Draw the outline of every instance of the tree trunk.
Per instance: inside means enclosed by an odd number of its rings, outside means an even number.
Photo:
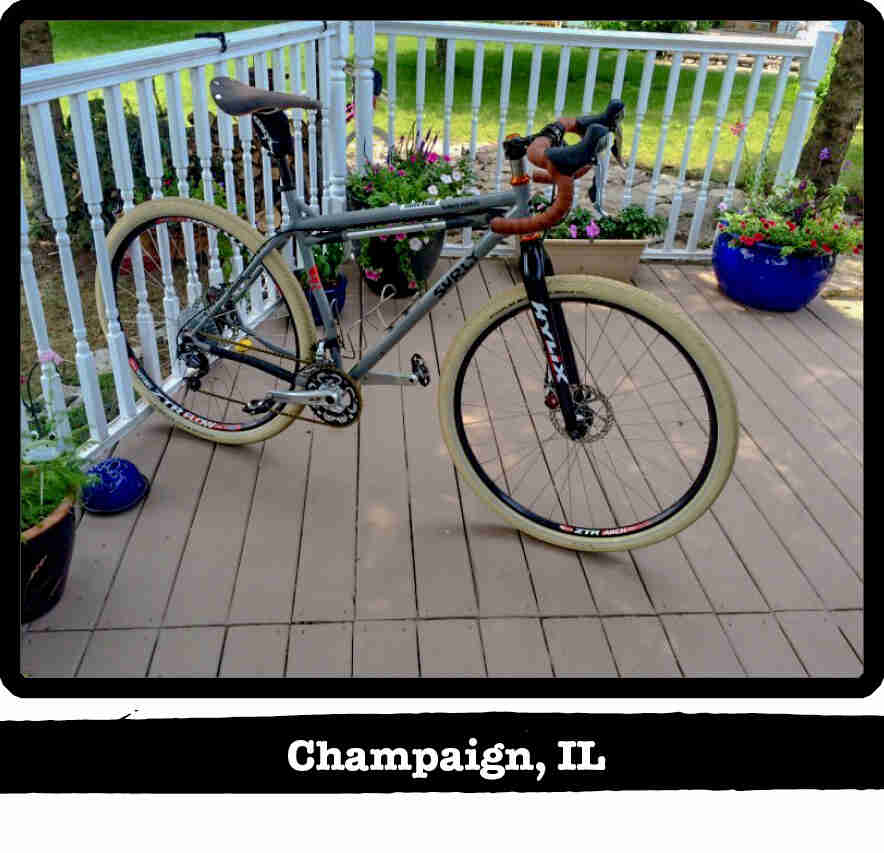
[[[859,21],[853,20],[847,22],[832,74],[828,94],[819,109],[810,135],[802,151],[797,170],[798,176],[811,180],[817,187],[819,193],[823,193],[837,181],[850,143],[862,113],[864,84],[864,27]],[[827,148],[828,156],[819,157]]]
[[[21,23],[20,32],[20,67],[26,67],[53,63],[54,59],[51,34],[48,21],[26,20]],[[27,108],[21,108],[21,154],[32,196],[32,213],[40,220],[44,222],[48,221],[36,157],[28,112]],[[57,138],[63,131],[62,117],[58,100],[53,100],[49,105]]]
[[[444,72],[445,70],[447,43],[447,39],[441,38],[437,38],[435,41],[435,63],[437,68]]]

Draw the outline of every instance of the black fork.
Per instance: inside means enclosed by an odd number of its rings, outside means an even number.
[[[550,383],[555,391],[557,403],[561,410],[566,431],[572,439],[579,440],[585,436],[590,426],[586,420],[578,418],[575,404],[581,401],[574,396],[581,396],[580,391],[572,393],[572,387],[580,385],[580,376],[561,304],[550,299],[545,276],[554,274],[552,265],[540,235],[532,235],[521,239],[521,271],[536,327],[544,346]]]

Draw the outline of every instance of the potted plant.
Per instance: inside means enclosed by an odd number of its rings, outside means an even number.
[[[29,439],[24,436],[20,469],[20,489],[21,623],[31,622],[49,611],[61,598],[67,579],[72,556],[75,534],[75,518],[74,507],[83,487],[94,479],[84,471],[84,463],[73,451],[61,451],[50,421],[28,397],[30,401],[27,405],[33,428]],[[60,357],[51,352],[41,355],[41,362],[50,359],[60,363]]]
[[[344,274],[339,272],[339,267],[343,260],[344,250],[343,243],[338,242],[323,244],[319,244],[312,247],[313,257],[325,292],[333,313],[336,317],[344,307],[348,280]],[[315,323],[320,326],[322,322],[317,303],[309,285],[306,271],[302,270],[297,273],[310,307]]]
[[[595,212],[578,206],[573,209],[564,220],[549,231],[544,243],[556,273],[576,273],[597,275],[629,282],[635,274],[640,258],[651,237],[661,235],[666,227],[665,217],[658,215],[648,215],[640,205],[630,205],[614,215],[600,216]],[[532,198],[532,209],[540,211],[549,204],[545,196],[538,194]]]
[[[721,290],[732,299],[748,306],[774,311],[794,311],[804,307],[816,297],[834,270],[838,254],[849,252],[858,255],[863,251],[863,228],[860,223],[848,221],[844,214],[844,203],[849,189],[838,182],[821,199],[817,199],[816,187],[811,181],[794,179],[787,184],[768,190],[756,183],[743,210],[729,210],[722,202],[719,230],[713,249],[713,265]]]
[[[382,164],[366,163],[361,172],[353,172],[347,179],[348,200],[351,208],[360,209],[424,201],[433,201],[479,191],[473,186],[474,174],[468,157],[463,153],[456,159],[446,155],[439,156],[434,150],[438,133],[430,140],[431,130],[421,137],[412,130],[410,137],[403,135]],[[371,290],[379,294],[387,284],[393,285],[396,297],[406,297],[424,289],[428,278],[440,255],[444,239],[444,231],[401,233],[360,240],[354,246],[355,258]]]

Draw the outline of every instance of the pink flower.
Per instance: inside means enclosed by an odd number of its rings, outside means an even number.
[[[408,282],[408,285],[409,289],[413,290],[417,289],[417,282],[413,280]]]
[[[373,269],[369,268],[364,271],[366,277],[376,282],[380,277],[379,272]]]
[[[426,155],[426,160],[430,163],[434,163],[439,159],[439,155],[433,152],[431,152]]]
[[[400,233],[395,235],[395,237],[397,241],[401,241],[406,239],[406,234],[404,233]]]
[[[410,155],[412,156],[408,159],[413,163],[416,162],[416,159],[415,155]]]
[[[405,171],[400,169],[399,171],[398,169],[398,175],[401,176],[405,176],[406,174],[406,172]]]
[[[451,159],[449,155],[445,154],[447,155],[443,155],[443,159],[446,163],[450,162]]]
[[[388,237],[388,235],[379,235],[379,239],[383,241],[386,241]]]
[[[39,354],[38,359],[40,363],[47,363],[51,361],[56,365],[60,365],[63,361],[62,357],[52,350],[50,349],[43,353]]]
[[[586,233],[589,238],[594,238],[600,234],[600,229],[593,219],[590,224],[586,228]]]
[[[569,228],[569,230],[571,238],[576,238],[577,236],[577,229],[576,225],[572,224]]]
[[[744,129],[745,131],[746,124],[738,121],[730,128],[731,132],[736,136],[740,136]]]

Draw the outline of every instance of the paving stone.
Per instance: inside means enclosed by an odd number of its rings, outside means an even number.
[[[655,617],[623,617],[604,619],[604,626],[621,676],[679,677],[681,673],[659,620]]]
[[[485,668],[478,624],[475,620],[465,620],[445,619],[441,620],[422,620],[418,622],[418,638],[422,677],[457,676],[485,676]]]
[[[788,612],[776,614],[778,619],[811,676],[822,677],[856,677],[862,674],[863,668],[862,663],[847,641],[838,629],[836,623],[827,614],[820,612]]]
[[[285,626],[273,625],[242,625],[228,628],[221,661],[220,675],[226,677],[280,677],[284,674],[285,649],[288,632]]]
[[[743,666],[750,677],[805,677],[806,673],[800,661],[796,656],[781,628],[772,614],[730,614],[722,616],[722,621]]]

